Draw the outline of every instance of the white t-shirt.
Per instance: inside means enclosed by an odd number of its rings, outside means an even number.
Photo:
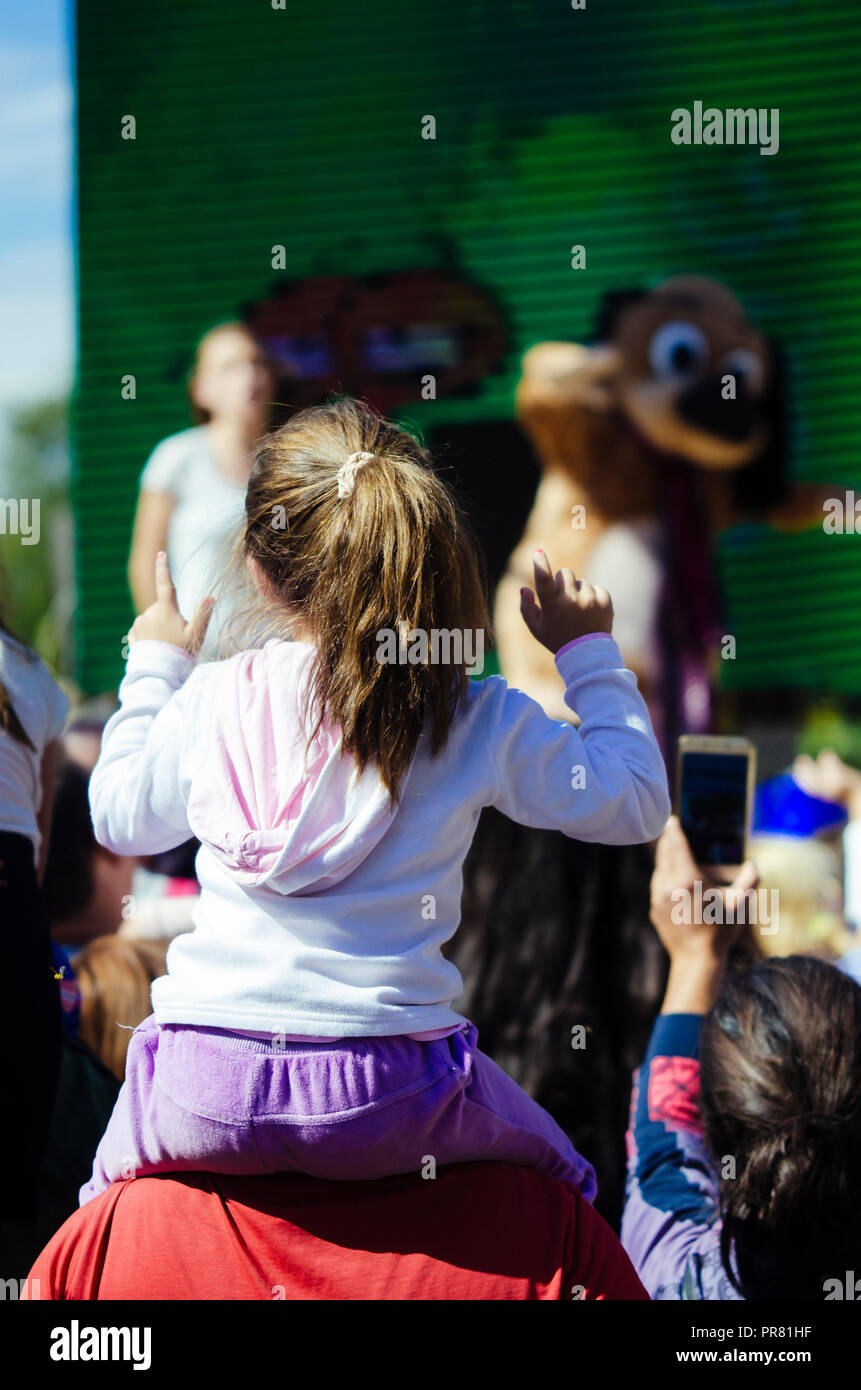
[[[30,838],[34,848],[34,856],[38,859],[41,837],[36,817],[42,801],[41,759],[47,745],[60,736],[68,712],[69,700],[53,679],[41,659],[22,644],[7,634],[0,632],[0,680],[5,688],[17,717],[35,748],[35,753],[4,730],[0,730],[0,830],[22,834]]]
[[[141,491],[172,494],[177,500],[169,522],[167,549],[180,612],[190,622],[201,600],[212,593],[215,582],[221,575],[232,543],[243,521],[246,486],[229,481],[220,471],[210,451],[207,426],[200,426],[166,437],[152,452],[142,472],[139,485]],[[206,646],[211,651],[218,630],[227,615],[225,595],[218,593],[219,603],[210,623]]]

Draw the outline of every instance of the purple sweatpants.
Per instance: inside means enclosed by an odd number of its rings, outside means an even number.
[[[128,1050],[125,1081],[95,1157],[92,1179],[79,1190],[81,1206],[118,1179],[183,1170],[246,1174],[292,1170],[330,1180],[369,1179],[406,1172],[432,1174],[434,1165],[485,1160],[535,1167],[576,1186],[590,1203],[597,1192],[594,1171],[548,1114],[477,1047],[477,1029],[471,1024],[443,1039],[424,1043],[404,1037],[353,1038],[334,1043],[272,1043],[217,1029],[156,1023],[152,1015],[135,1030]]]

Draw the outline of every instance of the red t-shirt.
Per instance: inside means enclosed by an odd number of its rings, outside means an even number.
[[[148,1177],[117,1183],[70,1217],[39,1256],[30,1273],[30,1298],[61,1300],[478,1300],[647,1299],[647,1295],[613,1231],[574,1188],[533,1170],[494,1162],[443,1167],[433,1180],[410,1174],[373,1181],[332,1183],[295,1174],[235,1178],[203,1173]]]

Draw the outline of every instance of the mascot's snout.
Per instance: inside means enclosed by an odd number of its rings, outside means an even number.
[[[752,436],[762,425],[761,413],[756,403],[749,394],[742,378],[735,383],[735,398],[726,396],[725,376],[711,376],[690,386],[678,398],[676,408],[678,416],[687,424],[712,436],[738,444]]]

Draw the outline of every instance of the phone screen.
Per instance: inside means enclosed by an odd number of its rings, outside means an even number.
[[[747,812],[748,758],[742,754],[690,751],[682,754],[679,816],[696,863],[719,865],[739,865],[744,861]]]

